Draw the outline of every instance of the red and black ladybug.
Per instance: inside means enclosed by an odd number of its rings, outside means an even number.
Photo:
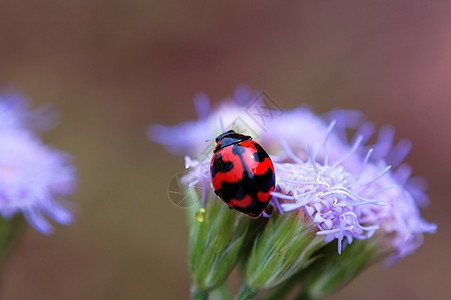
[[[264,211],[271,199],[271,193],[275,188],[275,176],[273,163],[265,150],[249,136],[237,133],[233,130],[229,130],[216,138],[217,145],[215,149],[210,168],[213,186],[216,194],[231,208],[235,209],[252,217],[257,217]]]

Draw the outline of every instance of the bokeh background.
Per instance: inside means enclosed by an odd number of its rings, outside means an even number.
[[[55,235],[46,238],[29,227],[18,242],[5,267],[0,295],[6,299],[188,299],[189,284],[186,272],[186,249],[187,235],[183,210],[171,204],[165,191],[169,180],[183,168],[183,158],[173,156],[146,138],[146,127],[151,123],[175,124],[196,117],[191,98],[199,91],[205,91],[216,101],[231,95],[238,84],[243,83],[268,92],[282,108],[290,109],[302,103],[309,104],[316,113],[323,113],[335,107],[359,109],[379,125],[390,123],[396,127],[398,138],[406,137],[413,141],[414,147],[408,159],[414,167],[414,175],[422,174],[429,179],[432,204],[422,215],[439,226],[438,234],[426,236],[425,244],[415,253],[387,269],[380,264],[369,269],[348,286],[327,299],[448,299],[451,279],[450,238],[451,221],[449,193],[451,170],[451,4],[447,1],[282,1],[261,1],[255,5],[232,0],[222,3],[203,1],[83,0],[41,1],[0,1],[0,85],[23,91],[33,99],[33,107],[52,102],[62,115],[60,126],[44,136],[47,142],[72,154],[79,169],[79,190],[72,200],[80,207],[77,221],[70,227],[57,226]]]

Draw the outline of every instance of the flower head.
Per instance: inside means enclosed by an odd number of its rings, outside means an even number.
[[[388,258],[390,263],[414,251],[421,245],[424,233],[434,233],[437,226],[423,220],[417,206],[428,204],[424,180],[418,177],[410,178],[412,167],[402,162],[411,149],[411,143],[405,139],[394,145],[394,131],[389,125],[381,128],[374,144],[366,145],[376,131],[375,124],[366,121],[362,113],[350,110],[335,110],[320,118],[304,106],[285,112],[278,117],[269,119],[266,127],[256,126],[246,114],[246,104],[254,93],[241,88],[232,99],[219,105],[217,109],[211,111],[207,96],[203,95],[196,98],[199,120],[186,123],[172,128],[159,125],[152,126],[149,133],[152,139],[181,154],[185,154],[185,167],[191,169],[182,180],[190,187],[201,186],[201,207],[205,207],[205,201],[214,201],[214,197],[205,197],[213,194],[209,168],[213,147],[202,156],[199,152],[206,149],[205,140],[211,140],[238,118],[245,120],[244,124],[252,125],[249,129],[257,134],[256,139],[268,152],[275,164],[276,186],[271,203],[275,211],[254,242],[245,266],[245,286],[242,290],[242,295],[256,295],[259,290],[273,288],[282,284],[310,265],[314,268],[316,251],[336,240],[338,245],[338,255],[346,251],[345,247],[357,240],[353,251],[358,252],[361,248],[364,253],[352,264],[353,255],[346,255],[337,265],[337,255],[330,258],[323,270],[330,264],[340,266],[334,274],[316,273],[315,287],[327,284],[329,279],[340,278],[341,271],[346,271],[343,281],[328,285],[332,290],[354,276],[365,267],[382,257]],[[355,132],[350,141],[347,136]],[[238,97],[245,91],[246,96]]]
[[[28,107],[29,102],[25,96],[17,92],[15,93],[0,94],[0,130],[11,130],[26,129],[37,133],[46,131],[52,128],[57,124],[58,114],[48,104],[32,111]]]
[[[424,232],[431,233],[436,230],[436,225],[427,223],[421,217],[413,195],[409,192],[413,188],[406,188],[406,182],[411,168],[404,164],[392,173],[393,166],[399,166],[410,149],[410,143],[402,141],[392,150],[385,140],[380,138],[378,143],[369,148],[364,156],[363,140],[368,138],[358,132],[351,146],[337,139],[334,145],[341,149],[347,148],[347,153],[335,153],[335,158],[330,158],[328,149],[335,149],[326,145],[336,123],[334,119],[323,134],[324,138],[322,145],[322,158],[318,159],[309,145],[305,151],[298,151],[301,155],[309,157],[307,161],[301,160],[283,140],[282,146],[292,162],[275,164],[279,190],[273,194],[279,201],[284,212],[302,209],[318,227],[317,235],[326,235],[326,242],[338,239],[338,253],[342,252],[342,242],[349,244],[355,239],[360,240],[370,238],[376,233],[385,236],[385,249],[392,249],[391,262],[412,252],[421,244]],[[386,160],[393,161],[394,165],[388,165]]]
[[[2,130],[15,130],[25,128],[27,127],[32,115],[26,108],[27,103],[21,95],[17,94],[7,94],[5,95],[1,95],[0,110],[0,121],[1,119],[0,128]]]
[[[36,229],[45,234],[51,233],[52,227],[43,215],[44,214],[55,221],[62,224],[69,224],[72,220],[72,215],[67,209],[61,198],[73,192],[76,179],[75,171],[67,154],[59,151],[43,144],[38,135],[27,128],[26,121],[37,117],[24,109],[24,101],[19,97],[14,98],[7,96],[5,100],[0,96],[0,143],[0,214],[5,218],[11,218],[14,214],[22,213],[28,222]]]

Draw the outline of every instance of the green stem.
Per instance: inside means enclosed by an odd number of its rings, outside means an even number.
[[[274,289],[269,293],[265,299],[268,300],[274,300],[285,299],[287,295],[291,292],[294,286],[295,282],[292,278],[290,278],[284,283]]]
[[[241,289],[236,299],[239,300],[248,300],[257,299],[258,292],[248,286],[244,285]]]
[[[10,219],[11,220],[6,220],[0,217],[0,261],[2,264],[10,249],[13,245],[15,240],[20,233],[21,226],[23,222],[22,217],[17,216]]]
[[[12,248],[15,246],[15,242],[17,241],[21,234],[22,225],[24,222],[22,216],[16,216],[8,220],[3,219],[5,218],[0,217],[0,289],[1,291],[3,280],[3,270],[5,266],[5,261],[10,253]]]
[[[209,292],[207,291],[200,291],[194,288],[193,288],[191,292],[191,300],[208,300]]]
[[[217,288],[212,290],[210,293],[210,298],[216,300],[232,300],[232,296],[226,283],[224,283],[224,284]]]
[[[309,300],[314,299],[308,294],[309,293],[305,291],[307,290],[302,290],[295,299],[298,300]]]

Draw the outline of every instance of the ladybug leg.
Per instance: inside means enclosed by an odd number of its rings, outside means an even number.
[[[264,218],[268,218],[272,215],[273,207],[269,205],[268,205],[264,211],[262,213],[262,217]]]

